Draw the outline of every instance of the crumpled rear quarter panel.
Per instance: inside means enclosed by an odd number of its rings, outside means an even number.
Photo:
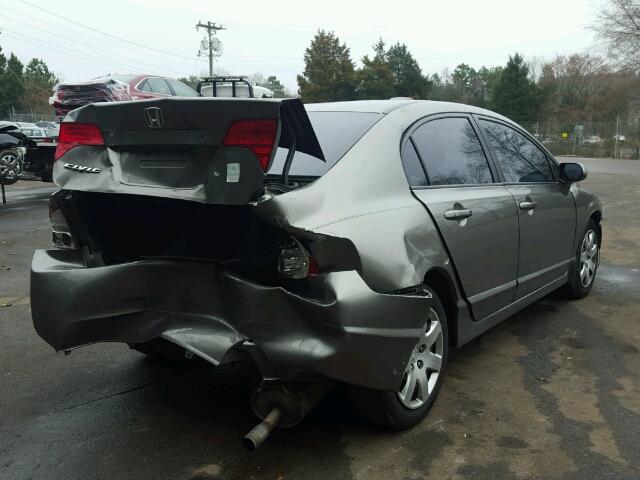
[[[225,357],[236,348],[248,351],[254,358],[264,377],[291,380],[308,377],[309,372],[344,382],[386,390],[398,389],[410,354],[426,323],[431,296],[386,295],[373,292],[355,271],[334,272],[315,279],[325,287],[318,298],[300,296],[281,287],[260,285],[209,263],[171,260],[148,260],[86,269],[75,252],[60,250],[38,250],[34,256],[31,277],[33,321],[38,334],[58,351],[104,340],[138,344],[161,336],[182,346],[217,365],[226,362]]]

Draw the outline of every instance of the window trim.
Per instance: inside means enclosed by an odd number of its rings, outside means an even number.
[[[473,119],[469,112],[438,112],[421,117],[410,125],[403,134],[400,144],[400,153],[401,161],[405,145],[407,141],[411,141],[426,174],[429,185],[416,187],[409,185],[411,189],[422,190],[428,189],[470,187],[483,187],[501,185],[503,180],[494,164],[493,158],[489,153],[488,147],[483,140],[479,127]],[[467,120],[476,134],[487,162],[492,180],[490,183],[470,184],[459,184],[431,185],[429,173],[425,163],[412,137],[413,134],[417,129],[430,122],[447,118],[463,118]]]
[[[423,160],[415,144],[415,141],[409,136],[407,141],[402,143],[401,151],[400,155],[401,159],[401,164],[406,178],[410,188],[415,189],[425,188],[429,187],[431,182],[428,173],[425,168]],[[411,144],[411,147],[416,155],[420,166],[425,176],[426,181],[428,185],[412,185],[409,181],[405,167],[405,158],[404,154],[408,144]]]
[[[482,137],[492,157],[493,162],[499,172],[499,177],[503,185],[556,185],[561,183],[556,174],[559,164],[546,148],[528,132],[518,125],[514,123],[507,122],[501,119],[487,115],[481,114],[472,114],[473,120],[476,123]],[[511,129],[522,135],[543,153],[547,161],[553,180],[545,182],[508,182],[500,166],[497,156],[485,135],[484,131],[480,123],[480,120],[496,123]]]

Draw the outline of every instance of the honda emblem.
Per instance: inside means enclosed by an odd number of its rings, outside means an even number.
[[[150,128],[164,128],[164,119],[163,114],[161,109],[157,107],[149,107],[144,109],[144,113],[147,126]]]

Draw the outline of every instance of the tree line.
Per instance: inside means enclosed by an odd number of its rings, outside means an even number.
[[[527,61],[518,53],[511,55],[504,66],[474,68],[462,62],[454,70],[429,75],[424,73],[406,45],[399,43],[387,47],[382,38],[374,45],[372,55],[365,55],[361,60],[361,67],[357,68],[348,48],[333,32],[319,30],[305,53],[305,70],[297,78],[301,100],[308,102],[342,101],[364,99],[386,99],[394,97],[406,97],[464,103],[490,109],[528,126],[537,122],[555,122],[561,128],[572,128],[577,122],[606,121],[638,115],[638,102],[640,98],[640,77],[634,69],[616,67],[607,63],[600,57],[589,52],[557,57],[546,61],[538,59]]]
[[[8,59],[0,46],[0,119],[8,117],[12,111],[28,110],[39,113],[51,113],[51,108],[47,101],[52,93],[52,89],[58,81],[57,77],[48,67],[42,59],[32,58],[25,66],[15,54],[11,53]]]
[[[400,97],[458,102],[486,108],[508,116],[542,138],[574,140],[573,144],[590,136],[609,141],[615,136],[621,140],[624,135],[627,147],[633,143],[636,155],[640,155],[640,5],[637,0],[610,0],[598,10],[592,27],[607,57],[589,52],[561,55],[551,59],[525,58],[517,53],[511,55],[505,65],[475,68],[463,62],[453,69],[431,74],[423,72],[409,48],[403,43],[388,45],[381,38],[374,44],[371,53],[362,57],[358,67],[351,56],[350,48],[331,31],[318,30],[305,52],[303,72],[297,76],[298,94],[304,102],[317,102]],[[0,118],[6,118],[11,110],[50,113],[48,100],[58,79],[42,59],[33,58],[25,65],[12,53],[7,57],[0,46]],[[277,97],[295,96],[276,77],[255,73],[248,78],[251,82],[272,89]],[[180,79],[193,86],[200,78],[193,76]]]

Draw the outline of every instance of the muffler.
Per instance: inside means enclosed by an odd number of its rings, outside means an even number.
[[[285,428],[291,427],[299,423],[306,415],[324,396],[334,385],[330,382],[307,384],[285,384],[270,382],[264,384],[252,394],[251,403],[253,411],[263,420],[242,439],[242,444],[247,450],[254,451],[264,442],[276,427]]]

